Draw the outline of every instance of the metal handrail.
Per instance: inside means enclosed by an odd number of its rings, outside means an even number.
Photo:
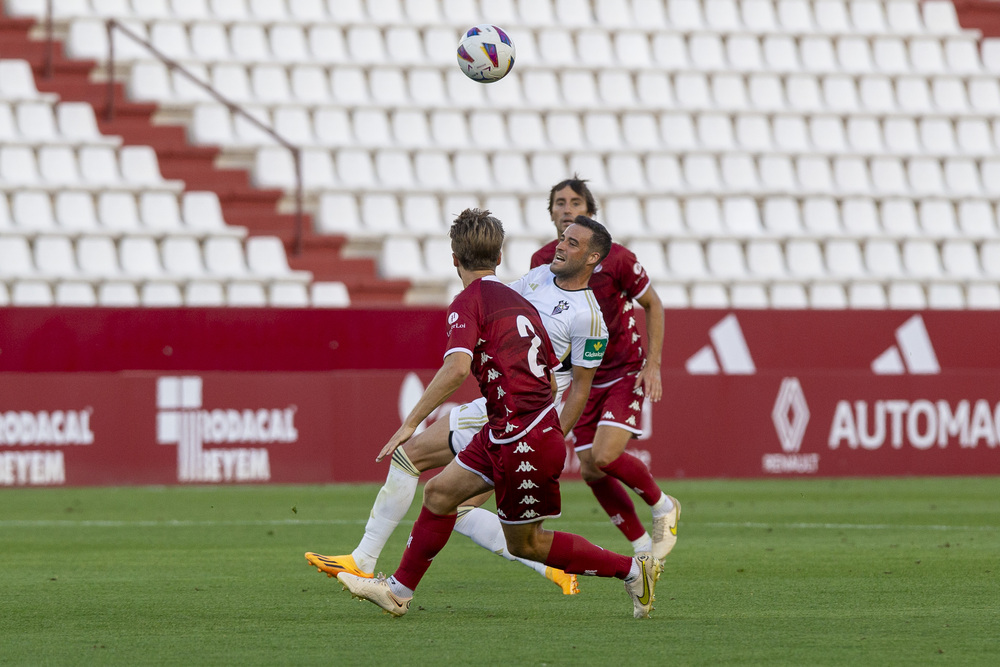
[[[176,70],[230,110],[240,115],[274,139],[277,143],[290,151],[293,158],[295,174],[295,223],[293,247],[293,256],[300,256],[302,252],[304,227],[301,149],[281,136],[272,128],[261,122],[236,103],[226,98],[209,85],[202,81],[181,65],[155,48],[152,44],[135,33],[115,19],[109,19],[105,22],[108,45],[107,71],[108,75],[105,115],[107,122],[115,118],[114,42],[113,35],[115,29],[144,47],[171,70]],[[45,78],[51,78],[53,73],[53,0],[46,0],[46,33]]]
[[[202,81],[188,70],[172,59],[162,53],[148,42],[115,19],[107,19],[106,24],[108,47],[108,71],[107,102],[105,110],[105,117],[107,121],[113,120],[115,115],[114,76],[114,43],[113,34],[115,29],[140,44],[167,66],[169,70],[176,70],[226,107],[231,112],[239,114],[255,126],[267,134],[292,154],[295,173],[295,223],[293,249],[293,256],[300,256],[302,252],[304,226],[303,203],[303,185],[301,155],[301,148],[293,144],[280,135],[276,131],[253,116],[239,105],[223,96],[208,84]]]

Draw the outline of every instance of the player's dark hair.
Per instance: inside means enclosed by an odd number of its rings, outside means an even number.
[[[552,187],[549,194],[548,205],[548,211],[551,216],[553,210],[555,194],[561,190],[568,186],[578,195],[584,198],[587,208],[587,212],[589,216],[596,216],[598,209],[594,196],[587,185],[587,181],[580,178],[578,174],[574,173],[573,177],[562,181]]]
[[[588,250],[592,252],[596,252],[600,253],[600,261],[604,260],[610,252],[612,244],[612,238],[608,230],[602,223],[582,215],[578,215],[572,223],[586,228],[592,231],[592,235],[589,243]]]
[[[490,211],[473,208],[466,209],[455,218],[449,231],[452,251],[463,268],[469,271],[494,270],[499,263],[504,239],[504,231],[501,221],[492,215]]]

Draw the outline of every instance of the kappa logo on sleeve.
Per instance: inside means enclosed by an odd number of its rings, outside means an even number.
[[[607,344],[606,339],[600,338],[601,339],[588,338],[585,343],[583,355],[584,360],[599,360],[603,359]]]

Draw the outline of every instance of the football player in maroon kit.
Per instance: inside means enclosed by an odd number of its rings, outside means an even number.
[[[613,243],[611,251],[592,276],[589,284],[599,302],[609,333],[608,349],[594,379],[588,403],[573,431],[576,450],[581,463],[581,475],[613,522],[631,542],[636,554],[651,552],[657,563],[667,555],[676,543],[680,503],[662,491],[643,462],[626,451],[629,441],[641,432],[641,411],[644,397],[656,403],[662,396],[660,371],[664,324],[663,306],[645,271],[633,253],[619,243]],[[549,198],[549,212],[558,237],[532,255],[531,268],[552,262],[558,239],[577,216],[594,217],[597,212],[596,200],[584,180],[575,175],[551,187]],[[651,507],[653,522],[652,536],[646,531],[625,488],[631,488]],[[633,310],[633,300],[644,309],[649,348],[644,353]]]
[[[448,308],[448,341],[443,364],[411,412],[377,457],[389,456],[412,436],[417,426],[461,385],[470,372],[476,377],[487,403],[488,423],[443,471],[426,483],[422,510],[413,528],[398,569],[391,577],[366,578],[342,571],[337,578],[356,597],[371,601],[397,617],[408,612],[413,593],[435,556],[443,549],[454,527],[460,503],[493,489],[508,548],[512,554],[573,573],[622,579],[633,602],[634,618],[647,618],[652,607],[657,566],[650,554],[629,557],[604,550],[577,535],[542,529],[542,520],[561,516],[559,481],[566,450],[553,399],[557,389],[553,371],[559,362],[537,311],[527,300],[496,278],[504,235],[501,222],[486,211],[468,208],[454,220],[450,231],[453,259],[464,288]]]

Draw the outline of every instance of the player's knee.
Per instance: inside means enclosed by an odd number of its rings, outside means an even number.
[[[581,460],[580,474],[584,481],[588,483],[599,479],[605,475],[591,458],[587,460]]]
[[[610,451],[595,451],[593,454],[593,459],[592,463],[594,467],[603,474],[606,472],[605,468],[613,463],[619,456],[618,452]]]
[[[436,514],[447,514],[455,512],[458,505],[454,500],[453,495],[446,486],[438,483],[432,478],[426,485],[424,489],[423,500],[423,505],[432,512]]]

